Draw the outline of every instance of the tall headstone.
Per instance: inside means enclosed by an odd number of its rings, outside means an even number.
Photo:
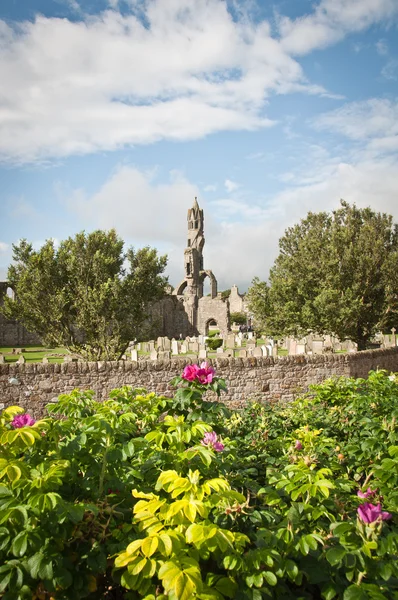
[[[238,356],[241,358],[246,358],[247,356],[247,350],[243,348],[240,350],[239,351]]]
[[[179,351],[179,343],[175,340],[173,339],[171,342],[171,351],[173,355],[178,355]]]
[[[260,347],[255,347],[253,350],[253,357],[262,357],[263,355],[263,353]]]
[[[187,345],[186,343],[182,343],[180,349],[180,353],[182,354],[186,354],[187,352]]]
[[[156,346],[158,350],[162,350],[164,347],[164,338],[162,337],[158,337],[157,340]]]
[[[202,346],[199,350],[199,359],[202,360],[206,360],[207,358],[207,352],[205,348],[203,347]]]
[[[312,340],[312,353],[315,354],[322,354],[323,352],[324,345],[322,340]]]
[[[156,350],[154,349],[152,349],[150,353],[150,359],[153,360],[157,360],[158,358],[158,354]]]
[[[138,351],[136,349],[132,349],[134,350],[131,350],[131,361],[136,362],[138,362]]]
[[[235,346],[235,334],[233,333],[231,333],[227,335],[226,343],[226,347],[229,348],[234,348]]]
[[[164,339],[163,337],[163,349],[166,351],[170,351],[171,349],[171,342],[169,338],[165,337]]]

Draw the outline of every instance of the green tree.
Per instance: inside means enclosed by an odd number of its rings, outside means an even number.
[[[230,323],[234,323],[237,325],[245,325],[247,322],[247,317],[246,313],[240,312],[234,312],[230,313]]]
[[[13,246],[13,263],[8,270],[8,280],[15,293],[15,299],[6,298],[1,310],[7,318],[19,320],[29,331],[37,332],[47,346],[63,346],[87,359],[99,360],[120,358],[130,341],[142,333],[144,328],[150,326],[146,312],[147,303],[160,299],[168,279],[162,276],[167,262],[166,256],[158,256],[157,251],[148,247],[137,250],[130,248],[124,251],[123,242],[112,229],[108,232],[99,230],[89,234],[83,232],[62,242],[57,250],[52,239],[47,241],[37,252],[25,239]]]
[[[350,339],[358,344],[358,349],[364,349],[372,336],[380,329],[397,324],[398,273],[397,269],[398,249],[398,226],[393,223],[392,216],[382,213],[377,213],[368,208],[360,209],[341,200],[341,207],[331,213],[310,213],[298,224],[287,230],[279,242],[280,252],[270,273],[269,284],[255,280],[249,294],[250,309],[257,319],[265,323],[267,331],[275,336],[287,335],[302,336],[312,331],[322,334],[332,334],[341,339]]]

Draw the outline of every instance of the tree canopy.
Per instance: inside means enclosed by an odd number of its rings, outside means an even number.
[[[289,335],[302,337],[310,332],[334,335],[341,339],[354,340],[362,350],[377,331],[398,324],[398,228],[390,215],[375,212],[369,208],[360,209],[342,200],[340,208],[331,212],[309,213],[300,223],[288,229],[279,242],[280,252],[270,272],[269,283],[255,279],[248,294],[249,306],[256,319],[275,337]]]
[[[142,333],[144,327],[148,326],[146,308],[149,302],[158,300],[164,293],[167,280],[163,275],[167,260],[167,256],[159,256],[156,250],[146,247],[136,251],[132,248],[124,249],[124,244],[113,229],[107,232],[99,230],[88,234],[82,232],[64,241],[56,248],[53,240],[47,240],[40,250],[34,250],[32,244],[24,240],[13,246],[13,263],[8,270],[8,281],[15,293],[15,299],[6,297],[1,310],[7,318],[19,320],[29,331],[37,333],[47,346],[64,346],[86,358],[95,360],[120,358],[130,341]]]

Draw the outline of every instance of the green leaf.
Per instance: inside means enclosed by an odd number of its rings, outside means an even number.
[[[275,574],[270,571],[263,571],[262,574],[267,583],[271,586],[275,586],[277,583],[277,578]]]
[[[346,554],[346,550],[342,547],[336,547],[329,549],[326,553],[326,558],[329,563],[333,566],[339,564],[345,555]]]
[[[25,531],[21,531],[14,539],[11,548],[12,553],[16,556],[23,556],[25,553],[27,549],[28,539],[28,533]]]
[[[361,586],[355,585],[356,584],[349,586],[345,591],[343,596],[343,600],[368,600],[368,596]]]

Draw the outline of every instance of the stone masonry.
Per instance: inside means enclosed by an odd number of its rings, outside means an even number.
[[[170,360],[134,362],[129,361],[109,362],[69,362],[61,364],[0,364],[0,403],[5,406],[20,405],[37,417],[43,415],[45,405],[57,398],[58,394],[67,393],[76,388],[94,390],[98,400],[105,400],[112,389],[125,385],[144,387],[149,391],[172,396],[173,390],[168,382],[175,376],[181,373],[185,365],[192,362],[184,358]],[[211,361],[218,375],[226,380],[229,392],[221,397],[228,406],[236,408],[243,406],[250,398],[259,401],[290,401],[306,390],[311,383],[319,383],[332,376],[366,377],[369,371],[379,368],[394,372],[398,371],[398,347],[378,350],[370,350],[351,354],[303,355],[278,358],[222,358]]]

